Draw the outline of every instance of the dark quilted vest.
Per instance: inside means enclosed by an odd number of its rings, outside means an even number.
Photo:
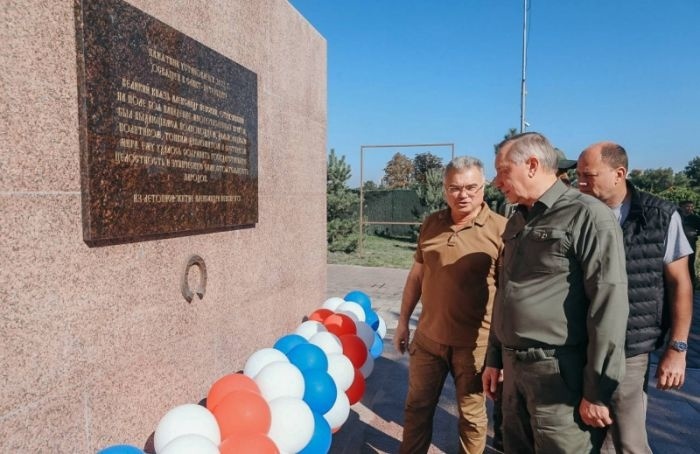
[[[676,210],[675,206],[668,202],[644,192],[638,190],[628,183],[628,189],[632,194],[630,213],[622,226],[627,262],[626,266],[628,277],[628,294],[630,307],[626,339],[626,356],[628,357],[652,351],[659,346],[667,329],[668,319],[663,276],[664,268],[663,258],[665,250],[664,243],[671,217]]]

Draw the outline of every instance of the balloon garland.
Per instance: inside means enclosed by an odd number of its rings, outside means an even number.
[[[249,356],[242,371],[222,377],[211,386],[206,399],[206,405],[186,404],[173,408],[162,417],[154,433],[154,454],[237,454],[253,452],[263,454],[325,454],[330,450],[333,433],[337,432],[348,419],[350,406],[360,401],[366,389],[366,380],[372,373],[375,359],[381,356],[387,323],[372,309],[370,297],[362,291],[354,290],[342,297],[329,298],[292,332],[279,338],[271,348],[262,348]],[[120,444],[101,449],[97,454],[145,454],[135,446]]]

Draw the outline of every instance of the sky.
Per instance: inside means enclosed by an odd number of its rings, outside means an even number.
[[[489,179],[493,177],[494,144],[499,142],[510,128],[520,128],[520,89],[522,70],[523,0],[289,0],[292,4],[327,41],[328,130],[326,147],[345,157],[352,168],[351,188],[359,186],[361,145],[454,143],[455,155],[472,155],[484,161]],[[611,139],[627,148],[631,169],[668,168],[680,171],[700,152],[700,0],[529,0],[528,26],[526,119],[529,131],[539,131],[574,160],[588,144]],[[449,161],[450,147],[412,148],[365,149],[363,180],[380,181],[388,159],[398,151],[410,156],[428,151]]]

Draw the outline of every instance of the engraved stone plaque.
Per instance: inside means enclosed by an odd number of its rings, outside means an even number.
[[[80,126],[82,210],[84,241],[92,246],[225,230],[256,224],[258,217],[257,125],[257,75],[251,71],[121,0],[76,0],[76,21]]]

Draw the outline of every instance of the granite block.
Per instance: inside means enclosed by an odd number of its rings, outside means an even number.
[[[0,134],[0,213],[0,250],[6,265],[0,268],[0,335],[4,342],[0,354],[0,452],[54,452],[91,453],[113,443],[144,444],[160,418],[176,404],[199,401],[217,378],[242,366],[249,355],[295,328],[303,316],[322,303],[325,281],[325,100],[325,74],[307,74],[307,68],[318,68],[321,52],[325,63],[325,42],[285,0],[146,1],[134,0],[128,2],[212,50],[258,74],[261,124],[258,128],[259,174],[268,176],[255,227],[90,247],[83,241],[79,124],[79,111],[74,2],[24,2],[9,0],[0,11],[0,37],[6,45],[0,61],[6,69],[0,82],[0,120],[7,130]],[[207,265],[207,285],[204,298],[186,302],[180,291],[186,263],[196,253]],[[300,50],[278,65],[273,61],[295,46],[285,41],[296,41]],[[293,65],[299,66],[286,82],[284,73]],[[269,120],[267,130],[262,125],[263,110]],[[189,278],[193,286],[197,277],[195,271]],[[291,28],[279,30],[288,20]],[[275,184],[288,188],[274,191]]]
[[[0,80],[0,124],[4,125],[0,139],[0,191],[77,191],[81,187],[75,178],[80,160],[74,152],[78,144],[74,46],[73,13],[69,1],[54,5],[9,1],[0,10],[0,38],[3,43],[3,51],[0,55],[3,74]]]

